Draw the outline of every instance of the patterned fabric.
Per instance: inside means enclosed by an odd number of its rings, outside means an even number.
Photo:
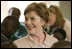
[[[28,33],[26,28],[24,27],[26,26],[23,26],[20,24],[19,28],[16,32],[16,33],[12,35],[9,39],[9,40],[13,41],[21,38],[27,35]]]

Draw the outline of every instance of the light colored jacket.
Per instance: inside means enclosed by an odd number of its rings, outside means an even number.
[[[66,40],[71,42],[71,22],[66,19],[65,20],[64,29],[66,32],[66,36],[67,34]]]
[[[18,48],[50,48],[54,43],[58,41],[57,39],[47,34],[46,33],[46,38],[43,44],[38,44],[29,36],[31,35],[27,35],[27,36],[13,42],[16,46],[17,45]]]

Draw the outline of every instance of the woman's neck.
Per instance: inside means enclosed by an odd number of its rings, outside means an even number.
[[[46,36],[45,35],[44,31],[40,31],[42,32],[37,32],[36,34],[32,34],[31,37],[38,43],[43,43],[45,39]]]

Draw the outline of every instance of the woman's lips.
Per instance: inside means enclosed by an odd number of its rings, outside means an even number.
[[[29,30],[31,30],[35,27],[31,26],[27,26],[28,31]]]

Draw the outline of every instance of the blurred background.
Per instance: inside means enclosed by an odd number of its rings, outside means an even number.
[[[11,7],[15,7],[20,9],[21,13],[19,21],[22,22],[26,21],[25,20],[24,14],[23,14],[25,9],[30,3],[35,2],[39,2],[37,3],[42,2],[44,2],[47,6],[48,7],[51,5],[57,5],[59,8],[60,6],[60,8],[62,12],[64,17],[67,18],[71,23],[71,1],[1,1],[1,23],[5,17],[8,16],[8,11]]]

